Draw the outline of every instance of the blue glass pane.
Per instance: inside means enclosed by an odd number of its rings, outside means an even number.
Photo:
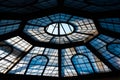
[[[120,18],[106,18],[104,19],[100,19],[99,21],[101,25],[101,27],[106,29],[112,31],[120,33]]]
[[[115,39],[115,38],[101,34],[98,36],[99,39],[106,43],[109,43],[114,41]]]
[[[37,56],[33,58],[30,63],[26,73],[28,75],[42,75],[44,69],[48,61],[46,57],[44,56]]]
[[[27,21],[29,22],[27,23],[33,24],[40,27],[46,26],[52,22],[48,17],[42,17],[44,18],[39,18]]]
[[[0,27],[0,35],[8,33],[14,31],[18,29],[20,24],[18,24],[14,25],[4,26]]]
[[[79,74],[86,74],[93,73],[93,70],[91,65],[88,59],[88,58],[83,55],[77,55],[73,57],[72,60],[73,64],[74,64],[76,69]]]
[[[8,33],[14,31],[18,29],[21,21],[19,20],[0,20],[0,35]]]
[[[0,26],[8,25],[13,24],[17,24],[21,22],[20,20],[0,20]]]
[[[120,57],[120,44],[113,44],[115,43],[108,45],[108,50],[114,54]]]
[[[13,69],[12,70],[11,69],[9,73],[18,74],[24,74],[29,63],[32,58],[38,55],[42,55],[44,50],[44,48],[40,47],[35,47],[28,53],[27,54],[21,61],[17,63]]]
[[[90,61],[89,64],[91,63],[95,72],[109,72],[110,70],[104,63],[91,52],[87,47],[83,46],[78,46],[80,47],[76,47],[76,48],[78,55],[83,55],[87,56]],[[76,60],[77,60],[77,59],[76,58]],[[85,63],[84,62],[84,64],[85,64]],[[79,63],[79,65],[80,65],[80,64]]]
[[[49,15],[51,16],[49,16],[52,21],[55,22],[67,22],[71,16],[71,15],[59,13],[60,14]]]
[[[107,42],[105,40],[101,40],[99,38],[96,38],[90,42],[90,43],[99,53],[102,54],[106,60],[108,60],[113,66],[116,67],[117,69],[120,69],[120,63],[119,63],[120,62],[120,59],[116,56],[114,54],[112,54],[107,50],[106,46],[107,46],[107,43],[110,43],[111,42],[111,39],[110,39],[110,42]],[[116,42],[120,40],[114,40],[112,42]],[[101,37],[102,37],[102,34]],[[104,35],[103,36],[104,37]],[[109,37],[108,38],[109,38]],[[109,40],[109,39],[108,39]],[[104,44],[103,43],[104,43]]]

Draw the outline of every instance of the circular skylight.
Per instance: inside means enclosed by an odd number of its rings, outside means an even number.
[[[71,34],[74,30],[73,26],[69,24],[65,23],[52,23],[54,24],[50,24],[47,28],[46,26],[46,31],[50,34],[54,35],[58,35],[58,36]]]

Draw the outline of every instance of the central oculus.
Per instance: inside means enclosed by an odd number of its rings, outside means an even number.
[[[52,24],[51,24],[47,27],[46,28],[47,33],[53,35],[61,36],[64,35],[68,35],[72,33],[73,33],[74,29],[74,28],[71,24],[65,23],[54,23]]]

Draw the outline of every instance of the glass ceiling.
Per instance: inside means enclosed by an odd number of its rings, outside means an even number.
[[[0,42],[0,73],[9,74],[33,75],[42,76],[61,77],[65,77],[78,76],[97,73],[102,73],[115,71],[112,69],[120,70],[120,39],[113,37],[100,33],[98,33],[98,28],[92,19],[89,19],[77,16],[70,15],[68,14],[59,13],[40,18],[32,19],[33,20],[28,20],[24,27],[24,28],[21,32],[25,33],[24,34],[23,36],[19,35],[22,33],[20,33],[16,36],[14,36],[10,38]],[[6,34],[10,34],[15,31],[21,29],[21,25],[20,25],[22,21],[16,20],[1,20],[0,23],[0,35]],[[111,31],[119,33],[120,32],[116,29],[119,29],[118,25],[120,25],[119,22],[120,18],[111,18],[107,19],[100,19],[99,21],[102,29],[107,29]],[[48,45],[52,44],[52,45],[56,44],[60,46],[58,47],[49,47],[45,46],[45,42]],[[30,38],[33,42],[31,43],[25,38],[22,37],[24,36]],[[76,44],[76,42],[79,43],[81,42],[84,43],[76,46],[71,44]],[[35,42],[38,41],[38,46],[34,45],[33,43]],[[63,44],[67,45],[69,46],[67,47],[63,47]]]
[[[41,42],[49,42],[55,44],[63,44],[75,42],[84,42],[82,43],[86,42],[94,37],[98,34],[98,32],[95,26],[93,21],[90,19],[80,17],[76,16],[68,15],[69,14],[58,13],[60,14],[56,14],[44,17],[31,20],[30,19],[24,29],[24,33],[25,33],[29,36],[33,38],[35,40]],[[58,30],[59,29],[61,30]]]

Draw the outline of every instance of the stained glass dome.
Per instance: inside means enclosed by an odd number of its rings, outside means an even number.
[[[34,76],[39,78],[44,77],[44,79],[51,78],[56,78],[54,79],[63,78],[70,78],[67,80],[70,80],[77,77],[81,80],[89,80],[88,76],[99,75],[109,74],[110,73],[115,75],[119,73],[120,69],[120,25],[119,11],[120,9],[120,1],[116,0],[117,1],[109,0],[52,0],[22,0],[18,1],[14,0],[1,0],[0,3],[0,61],[0,75],[4,76],[5,75]],[[0,80],[5,79],[0,76]],[[9,79],[12,80],[10,76]]]

